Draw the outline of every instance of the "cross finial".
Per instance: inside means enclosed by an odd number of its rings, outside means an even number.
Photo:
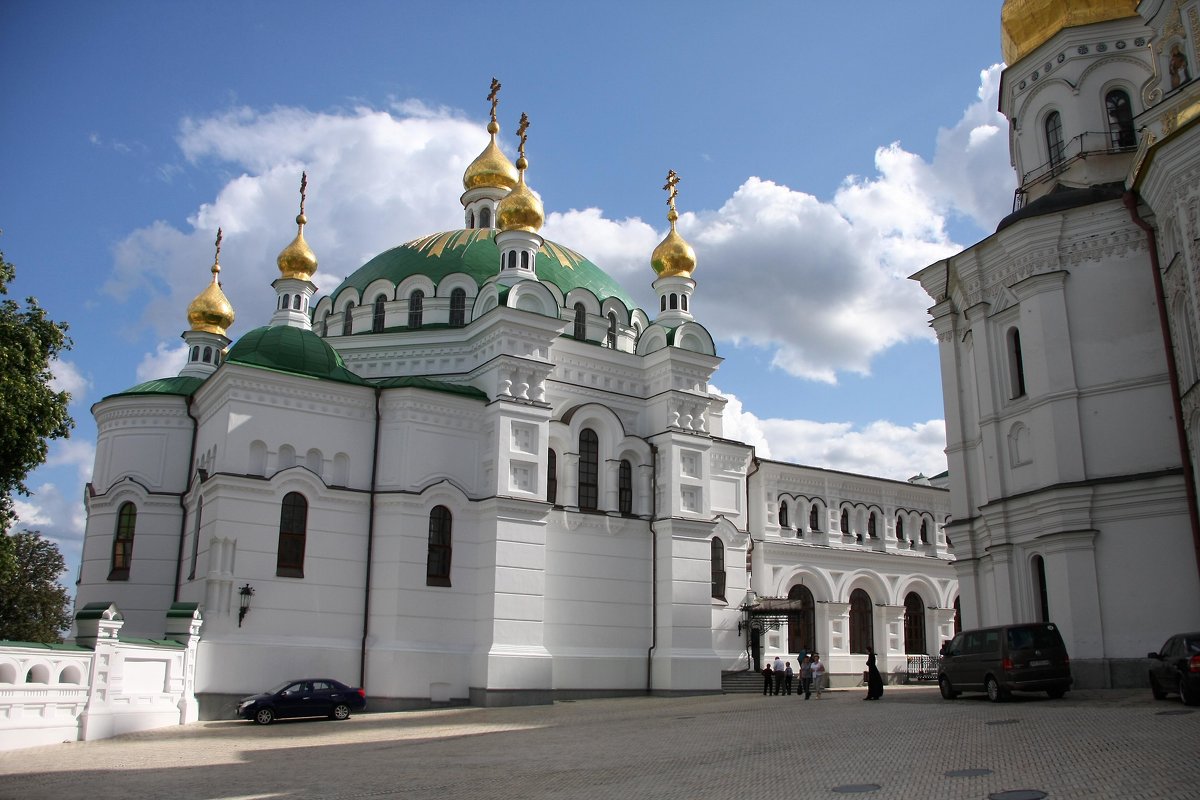
[[[527,139],[527,131],[529,127],[529,122],[528,115],[523,112],[520,119],[519,127],[517,132],[520,139],[518,152],[521,157],[525,157],[525,147]]]
[[[219,226],[217,233],[215,244],[215,251],[214,263],[211,270],[214,275],[214,280],[216,280],[216,275],[220,270],[219,259],[223,235],[222,229]]]
[[[675,211],[675,200],[678,193],[677,184],[681,181],[675,170],[669,170],[667,176],[665,185],[662,188],[668,192],[668,205],[671,211]]]
[[[301,199],[300,208],[300,215],[304,215],[304,207],[306,198],[307,180],[307,175],[306,171],[302,171],[302,178],[300,190]]]
[[[491,83],[490,92],[487,98],[491,104],[490,115],[493,122],[497,120],[497,113],[498,93],[501,87],[501,83],[493,76]]]

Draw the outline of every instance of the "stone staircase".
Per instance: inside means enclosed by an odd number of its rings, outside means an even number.
[[[762,693],[763,683],[763,677],[761,673],[744,670],[739,671],[722,671],[722,689],[724,694],[739,693]]]

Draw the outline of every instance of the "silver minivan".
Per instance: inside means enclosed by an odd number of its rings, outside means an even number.
[[[1044,691],[1052,698],[1061,698],[1072,685],[1068,653],[1057,626],[1052,623],[1025,623],[963,631],[942,646],[939,685],[943,699],[955,699],[962,691],[983,691],[993,703],[1003,700],[1013,691]]]

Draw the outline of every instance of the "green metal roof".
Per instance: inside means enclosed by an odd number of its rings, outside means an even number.
[[[348,277],[330,296],[335,297],[347,288],[354,288],[361,294],[371,282],[383,278],[396,285],[412,275],[425,275],[436,285],[446,276],[457,273],[467,273],[480,287],[499,272],[499,251],[493,239],[495,231],[488,229],[461,229],[431,235],[400,245],[376,256]],[[536,272],[539,279],[554,284],[565,294],[576,288],[588,289],[602,302],[610,297],[618,299],[630,310],[637,308],[633,301],[620,285],[596,265],[572,250],[546,239],[536,258]],[[374,298],[362,298],[363,303],[372,302]]]
[[[311,331],[288,326],[276,326],[255,329],[242,336],[229,351],[225,361],[240,364],[310,377],[366,386],[366,381],[347,369],[340,355],[320,337]]]
[[[109,397],[127,395],[149,395],[156,394],[165,395],[190,396],[202,385],[205,379],[197,377],[188,376],[186,377],[172,377],[150,380],[109,396]]]
[[[400,376],[387,379],[376,384],[381,388],[418,388],[465,396],[480,399],[487,400],[488,396],[485,392],[474,387],[447,383],[420,376]]]
[[[56,643],[30,642],[10,640],[0,640],[0,646],[10,647],[19,647],[59,651],[69,651],[76,652],[80,651],[88,653],[93,651],[89,648],[83,647],[73,643]]]

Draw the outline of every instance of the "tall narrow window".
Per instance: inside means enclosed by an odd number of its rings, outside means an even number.
[[[809,527],[811,531],[820,531],[820,519],[819,506],[817,503],[813,503],[810,510]]]
[[[1114,150],[1132,148],[1137,145],[1131,104],[1128,94],[1122,90],[1112,90],[1106,96],[1106,105],[1110,143],[1110,148]]]
[[[681,297],[681,310],[688,311],[688,295],[684,294]]]
[[[953,630],[955,635],[962,632],[961,607],[960,598],[956,597],[953,605],[954,615]]]
[[[306,498],[300,493],[290,492],[282,500],[277,552],[277,577],[304,577],[303,571],[306,542],[307,515],[308,507]]]
[[[1014,326],[1007,331],[1006,337],[1010,385],[1010,399],[1016,399],[1026,395],[1026,386],[1023,368],[1023,354],[1019,330]]]
[[[848,510],[843,508],[841,512],[840,521],[840,528],[842,535],[851,535],[851,534]]]
[[[599,458],[598,437],[592,429],[583,429],[579,435],[578,490],[579,495],[578,505],[581,510],[588,511],[595,511],[598,507],[598,473]]]
[[[678,295],[672,292],[669,297],[669,306],[671,310],[678,310]]]
[[[479,227],[483,229],[491,229],[491,212],[489,208],[485,207],[479,211]]]
[[[465,325],[465,309],[466,293],[465,289],[457,288],[451,292],[450,305],[449,324],[453,327],[461,327]]]
[[[467,228],[472,230],[475,226],[475,217],[473,212],[468,212],[467,219]]]
[[[420,290],[414,290],[409,298],[408,323],[408,328],[419,328],[422,326],[423,314],[423,305],[424,293]]]
[[[1033,567],[1037,604],[1038,621],[1049,622],[1050,618],[1048,600],[1048,590],[1044,559],[1040,554],[1033,557]]]
[[[868,519],[867,532],[869,538],[874,539],[878,538],[877,533],[877,527],[876,516],[874,512],[870,512]]]
[[[195,578],[198,557],[199,539],[202,521],[203,499],[198,498],[193,528],[193,538],[188,579],[191,580]]]
[[[929,544],[929,524],[927,519],[922,519],[920,530],[920,540],[921,544]]]
[[[342,336],[348,336],[352,334],[352,313],[354,306],[354,302],[348,302],[344,309],[344,313],[342,329]]]
[[[904,603],[905,612],[904,621],[904,630],[905,652],[909,654],[928,654],[928,648],[926,642],[925,619],[925,608],[922,598],[916,592],[911,592],[906,595]]]
[[[586,311],[583,303],[575,303],[573,308],[574,312],[573,337],[578,340],[584,340],[586,337],[587,326],[586,321]]]
[[[786,528],[790,527],[790,523],[788,509],[786,502],[781,500],[778,509],[778,519],[780,528]]]
[[[896,519],[896,537],[897,541],[901,542],[905,541],[904,524],[902,516],[898,515]]]
[[[507,269],[515,270],[517,265],[516,258],[516,250],[508,251],[507,262]]]
[[[300,295],[294,295],[292,301],[292,310],[301,310],[303,297]]]
[[[632,465],[628,460],[621,460],[618,469],[618,507],[619,513],[626,515],[632,514],[633,508]]]
[[[1047,149],[1052,172],[1058,172],[1062,165],[1065,155],[1061,117],[1058,111],[1054,111],[1049,114],[1045,122],[1045,130]]]
[[[372,332],[377,333],[383,332],[385,319],[385,308],[386,296],[381,294],[377,296],[374,302],[372,321]]]
[[[329,336],[329,319],[331,315],[331,309],[326,309],[323,315],[321,325],[321,336]]]
[[[609,324],[607,334],[607,346],[611,349],[616,349],[617,345],[617,314],[611,310],[608,315]]]
[[[445,506],[438,505],[431,510],[429,521],[427,572],[427,586],[451,586],[450,575],[452,548],[452,514]]]
[[[546,477],[547,487],[547,502],[551,504],[557,504],[557,491],[558,487],[557,470],[557,455],[555,450],[549,449],[547,459],[547,473]]]
[[[527,270],[530,268],[529,259],[529,255],[528,251],[521,251],[521,267],[523,270]]]
[[[818,651],[818,644],[815,637],[815,606],[813,596],[810,590],[802,584],[791,588],[788,593],[788,600],[798,601],[799,609],[792,611],[788,614],[788,653],[804,653]]]
[[[713,537],[711,541],[711,555],[710,559],[711,569],[711,596],[715,599],[725,600],[726,576],[724,561],[724,546],[719,538]]]
[[[137,508],[133,502],[125,502],[119,508],[113,544],[110,572],[107,580],[128,580],[131,566],[132,556],[137,514]]]
[[[867,646],[873,646],[873,631],[872,602],[870,596],[863,589],[855,589],[850,596],[849,623],[850,627],[850,653],[865,654]]]

